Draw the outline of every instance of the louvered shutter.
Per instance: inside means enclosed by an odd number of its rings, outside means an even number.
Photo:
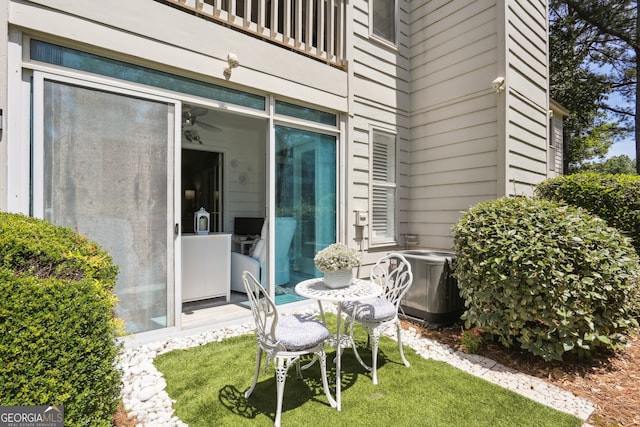
[[[374,130],[373,136],[372,171],[372,239],[374,243],[378,243],[395,240],[395,194],[396,190],[395,163],[395,136],[375,131]]]

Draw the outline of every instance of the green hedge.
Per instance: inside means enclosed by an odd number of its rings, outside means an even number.
[[[591,173],[581,173],[558,177],[545,181],[537,186],[536,191],[539,196],[551,200],[562,201],[575,206],[584,208],[605,220],[609,225],[618,229],[633,239],[636,250],[640,254],[640,175],[611,175]]]
[[[110,256],[94,243],[67,228],[57,227],[47,222],[15,214],[0,213],[0,344],[0,405],[64,405],[66,426],[110,426],[119,401],[120,389],[120,374],[115,364],[120,348],[116,338],[121,334],[122,324],[113,316],[116,300],[113,290],[117,273]]]
[[[639,259],[628,238],[585,210],[538,198],[519,197],[500,199],[482,203],[468,210],[453,228],[456,255],[454,272],[467,308],[462,317],[470,325],[476,325],[499,339],[506,346],[516,345],[546,360],[561,360],[564,353],[573,353],[580,357],[590,356],[595,347],[604,346],[615,348],[638,323],[634,317],[639,310],[640,274]]]

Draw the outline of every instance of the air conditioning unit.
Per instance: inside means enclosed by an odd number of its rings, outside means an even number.
[[[451,252],[428,250],[408,250],[401,252],[411,265],[413,276],[413,283],[401,303],[404,312],[408,315],[425,320],[427,325],[433,327],[445,326],[454,323],[458,320],[465,309],[463,300],[460,296],[456,279],[452,275],[451,263],[455,257],[455,253]]]

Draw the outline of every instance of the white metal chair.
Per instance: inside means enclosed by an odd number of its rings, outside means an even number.
[[[410,366],[404,354],[401,337],[401,325],[398,316],[401,301],[413,282],[413,276],[409,262],[400,253],[391,253],[379,259],[372,269],[370,276],[371,280],[383,287],[383,293],[380,297],[359,301],[341,303],[343,313],[348,316],[344,326],[350,328],[350,335],[353,345],[353,349],[357,359],[364,368],[372,372],[372,378],[373,384],[377,384],[377,355],[381,332],[388,327],[395,325],[397,334],[398,347],[404,366]],[[355,322],[361,324],[365,329],[368,335],[368,343],[371,347],[372,355],[372,368],[365,364],[357,350],[353,336],[353,327]]]
[[[309,315],[295,314],[279,316],[276,306],[258,280],[249,272],[244,272],[242,276],[245,287],[257,329],[256,366],[252,385],[245,393],[245,398],[249,397],[255,388],[259,374],[263,351],[268,356],[264,367],[265,371],[269,362],[273,362],[276,374],[277,390],[277,409],[274,423],[275,427],[280,427],[284,388],[288,370],[292,364],[296,365],[298,379],[302,378],[301,371],[307,368],[318,360],[320,364],[323,387],[331,407],[336,408],[336,402],[330,394],[326,371],[326,356],[323,343],[330,333],[325,324],[318,319]],[[313,359],[304,366],[300,367],[300,357],[308,354],[313,354]]]

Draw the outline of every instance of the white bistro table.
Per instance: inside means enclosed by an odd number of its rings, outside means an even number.
[[[341,411],[341,349],[353,345],[351,338],[348,334],[341,334],[341,302],[356,301],[376,297],[382,294],[382,288],[369,280],[356,279],[352,279],[351,285],[347,287],[335,289],[327,287],[322,278],[312,278],[299,283],[294,287],[297,294],[306,298],[317,300],[319,306],[323,321],[325,321],[324,311],[322,305],[322,301],[333,302],[338,302],[337,307],[337,321],[336,334],[328,339],[328,344],[336,347],[336,396],[337,410]]]

